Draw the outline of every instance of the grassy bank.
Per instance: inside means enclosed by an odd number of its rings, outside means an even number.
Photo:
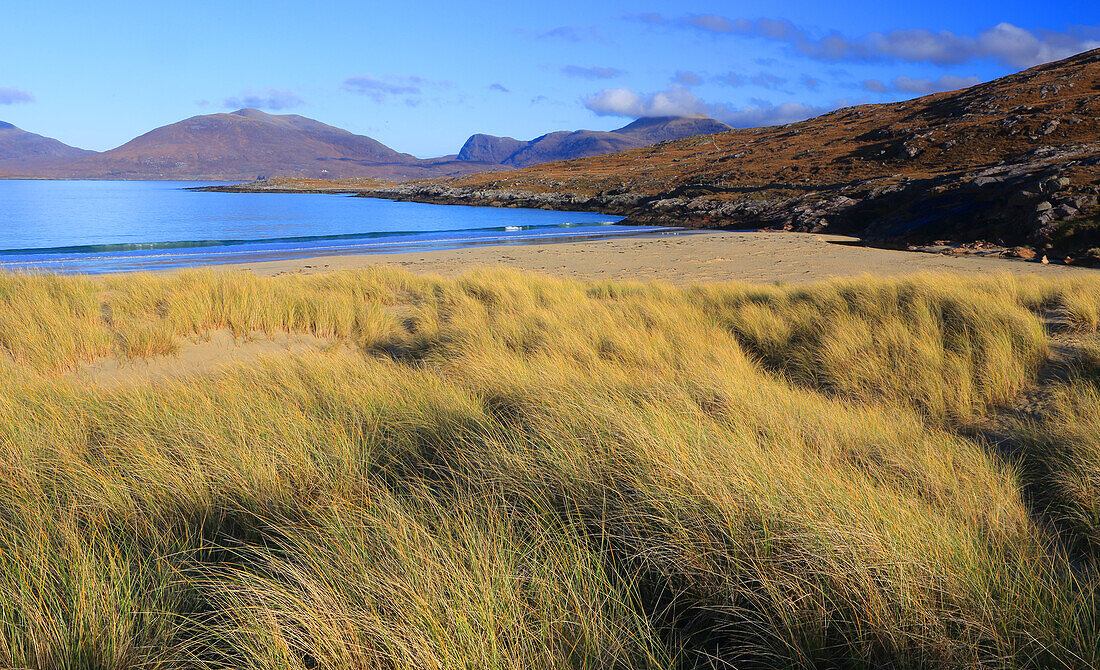
[[[1044,375],[1056,328],[1089,346],[1100,322],[1100,282],[932,277],[838,282],[804,288],[563,282],[498,270],[444,280],[380,270],[264,280],[247,274],[192,272],[170,277],[0,277],[0,521],[0,665],[41,667],[682,668],[709,667],[1084,667],[1100,663],[1096,552],[1100,542],[1097,359],[1086,357],[1052,387],[1052,401],[1034,420],[998,420],[998,443],[985,427]],[[195,337],[222,329],[240,335],[287,330],[330,339],[330,350],[278,356],[202,376],[103,387],[79,373],[89,360],[170,356]]]

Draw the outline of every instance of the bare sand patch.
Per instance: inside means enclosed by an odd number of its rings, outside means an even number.
[[[350,349],[349,345],[308,334],[279,332],[270,334],[257,332],[239,338],[227,330],[217,330],[186,340],[174,354],[135,359],[103,358],[82,364],[69,375],[71,379],[103,386],[118,386],[133,383],[158,381],[181,377],[209,375],[227,367],[287,355],[303,354],[337,348]]]

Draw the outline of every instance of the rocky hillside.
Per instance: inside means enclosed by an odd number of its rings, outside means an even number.
[[[471,137],[464,145],[457,156],[458,160],[501,164],[510,167],[523,167],[552,161],[573,159],[607,154],[652,145],[659,142],[728,131],[732,127],[702,115],[689,117],[656,117],[640,119],[622,128],[607,132],[586,130],[553,132],[526,142],[512,138],[478,134]]]
[[[1073,261],[1100,254],[1100,49],[959,91],[938,94],[899,103],[857,106],[785,126],[741,130],[679,140],[605,156],[543,164],[529,168],[371,190],[372,195],[434,202],[597,210],[627,216],[629,222],[710,227],[771,228],[853,234],[875,243],[925,246],[946,240],[1020,248],[1018,254],[1046,253]]]

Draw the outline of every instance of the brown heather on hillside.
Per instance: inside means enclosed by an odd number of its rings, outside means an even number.
[[[927,96],[906,102],[850,107],[799,123],[689,138],[604,156],[371,190],[366,195],[432,202],[590,210],[627,216],[627,222],[729,228],[770,228],[852,234],[877,243],[930,244],[942,239],[1036,248],[1042,253],[1073,255],[1078,262],[1100,254],[1100,220],[1097,208],[1100,174],[1100,49],[963,90]]]

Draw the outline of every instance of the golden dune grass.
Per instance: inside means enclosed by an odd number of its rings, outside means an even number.
[[[1085,667],[1098,662],[1097,579],[1090,552],[1098,526],[1064,521],[1096,514],[1095,499],[1075,477],[1100,463],[1088,414],[1099,407],[1088,369],[1066,382],[1076,390],[1046,422],[1017,428],[1019,459],[970,434],[1035,379],[1047,355],[1050,315],[1087,335],[1095,327],[1100,281],[1072,283],[998,277],[980,281],[933,275],[903,280],[852,280],[798,288],[731,284],[676,288],[659,284],[566,282],[506,271],[477,272],[451,281],[379,270],[265,279],[242,273],[190,272],[171,277],[0,277],[0,479],[0,665],[43,667],[665,668],[670,667]],[[244,363],[217,373],[107,387],[75,381],[68,371],[100,357],[169,356],[190,336],[218,330],[305,333],[353,345]],[[1056,502],[1032,505],[1028,491],[1061,486]]]

